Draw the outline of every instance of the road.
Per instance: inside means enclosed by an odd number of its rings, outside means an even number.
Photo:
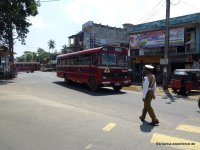
[[[66,85],[61,78],[57,78],[55,72],[37,72],[33,73],[19,73],[17,78],[13,80],[0,80],[0,150],[145,150],[164,149],[168,150],[175,149],[191,149],[195,150],[200,149],[200,110],[197,105],[197,101],[188,101],[180,98],[166,99],[162,99],[162,97],[158,97],[151,103],[160,122],[159,126],[152,127],[147,123],[151,121],[148,116],[143,124],[139,119],[143,105],[141,98],[141,93],[132,91],[122,91],[117,93],[108,88],[103,88],[98,92],[94,93],[90,92],[87,86],[79,84]]]

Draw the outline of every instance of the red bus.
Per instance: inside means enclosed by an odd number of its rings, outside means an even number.
[[[32,72],[40,70],[40,63],[38,62],[14,62],[14,65],[17,71],[30,72]]]
[[[57,58],[57,69],[56,67],[58,77],[64,78],[65,82],[67,83],[70,81],[74,81],[88,84],[91,91],[96,91],[100,87],[104,86],[105,87],[114,87],[112,88],[116,91],[120,91],[121,90],[123,86],[129,86],[131,85],[131,81],[129,77],[128,68],[128,64],[127,60],[128,50],[120,47],[107,46],[105,47],[101,47],[90,49],[80,51],[66,54],[58,55]]]

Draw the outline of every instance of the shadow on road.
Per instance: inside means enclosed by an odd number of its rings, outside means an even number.
[[[148,124],[150,122],[145,121],[144,120],[140,126],[140,130],[143,132],[151,132],[154,127],[155,126],[152,126]]]
[[[112,89],[106,88],[98,88],[100,89],[96,92],[91,92],[86,84],[77,83],[73,83],[67,84],[65,82],[61,81],[55,81],[57,82],[53,82],[53,83],[66,88],[77,91],[88,94],[92,96],[98,96],[113,95],[119,95],[126,94],[126,92],[122,92],[122,91],[117,92]]]
[[[11,83],[15,83],[13,79],[5,79],[1,78],[0,81],[0,85],[5,85]]]
[[[175,97],[170,93],[168,89],[167,90],[163,90],[165,94],[166,95],[162,98],[166,99],[169,98],[170,100],[171,101],[166,104],[171,104],[171,102],[175,102]]]
[[[193,90],[189,92],[187,96],[182,95],[177,92],[178,91],[173,91],[173,95],[172,96],[177,99],[177,98],[181,98],[185,100],[193,100],[197,99],[197,101],[200,97],[200,90]]]
[[[200,96],[200,90],[193,90],[189,92],[189,96]]]

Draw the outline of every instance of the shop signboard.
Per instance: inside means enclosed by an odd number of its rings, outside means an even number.
[[[160,31],[155,31],[143,32],[138,34],[134,34],[130,35],[130,46],[132,49],[136,49],[152,47],[164,47],[165,43],[165,31],[163,30],[158,30]],[[184,28],[179,28],[175,29],[171,29],[170,32],[169,45],[172,46],[180,46],[184,45]]]

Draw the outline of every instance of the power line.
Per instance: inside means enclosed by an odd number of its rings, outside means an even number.
[[[163,3],[158,10],[155,11],[145,20],[142,22],[146,22],[156,16],[161,13],[161,10],[165,3]]]
[[[149,18],[150,15],[151,17],[151,14],[155,11],[157,7],[161,7],[159,5],[161,4],[163,0],[160,0],[151,10],[146,13],[143,17],[138,20],[138,22],[145,22],[142,20],[146,20],[147,16]]]

